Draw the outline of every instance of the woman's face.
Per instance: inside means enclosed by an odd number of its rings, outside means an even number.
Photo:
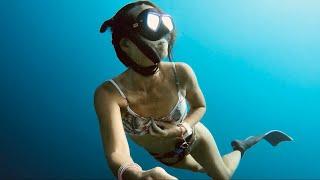
[[[158,53],[161,59],[162,59],[168,56],[168,40],[165,38],[164,37],[159,40],[155,41],[151,41],[142,37],[142,39],[144,39],[147,44],[157,50]]]
[[[132,41],[128,39],[125,39],[126,43],[125,42],[126,46],[121,46],[122,50],[126,52],[128,56],[138,64],[142,66],[149,66],[154,65],[154,63],[144,55]],[[164,37],[159,40],[155,41],[151,41],[143,37],[141,37],[149,46],[154,48],[158,53],[159,57],[160,55],[160,60],[168,56],[168,44],[169,46],[168,40]],[[147,5],[144,4],[140,5],[133,8],[127,13],[132,13],[132,11],[136,17],[140,12],[141,12],[146,9],[152,8],[154,7]]]
[[[138,64],[145,67],[150,66],[155,64],[151,61],[151,60],[147,58],[143,52],[130,40],[128,39],[124,39],[126,45],[125,46],[121,46],[122,50],[134,61]],[[168,56],[168,43],[167,39],[163,38],[161,39],[156,41],[152,41],[145,39],[144,39],[147,44],[155,49],[160,57],[160,59],[162,59]]]

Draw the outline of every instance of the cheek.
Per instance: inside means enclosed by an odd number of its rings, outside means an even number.
[[[169,46],[169,44],[167,44],[163,47],[166,47],[164,49],[166,53],[167,54],[168,54]]]
[[[167,45],[165,46],[167,51],[169,48],[169,44],[165,44]]]

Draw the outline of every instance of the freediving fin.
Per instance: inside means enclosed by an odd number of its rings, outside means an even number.
[[[268,142],[273,146],[277,146],[280,142],[287,141],[293,141],[293,138],[292,138],[283,132],[282,132],[278,130],[272,130],[264,134],[256,136],[250,136],[244,140],[233,140],[231,143],[233,150],[239,150],[241,153],[241,158],[244,154],[244,152],[252,146],[264,139]]]
[[[272,130],[268,132],[263,135],[263,138],[273,146],[277,146],[280,142],[287,141],[293,141],[293,138],[292,138],[283,132],[282,132],[278,130]]]

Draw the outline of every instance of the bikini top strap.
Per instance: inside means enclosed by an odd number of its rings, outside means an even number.
[[[117,84],[118,83],[114,83],[116,82],[112,79],[108,80],[115,86],[123,98],[124,97],[126,100],[126,97],[122,90],[120,88]]]
[[[180,83],[179,78],[178,78],[176,69],[175,64],[176,63],[172,62],[173,66],[172,65],[174,74],[175,77],[175,80],[178,91],[180,91]]]

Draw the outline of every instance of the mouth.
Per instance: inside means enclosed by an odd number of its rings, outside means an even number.
[[[157,49],[158,53],[162,55],[160,56],[165,56],[166,52],[166,51],[165,47],[160,47],[158,48]]]
[[[157,49],[161,50],[165,50],[166,48],[166,47],[165,43],[160,43],[159,45],[158,43]]]
[[[157,49],[161,51],[162,51],[166,48],[163,46],[158,46]]]

